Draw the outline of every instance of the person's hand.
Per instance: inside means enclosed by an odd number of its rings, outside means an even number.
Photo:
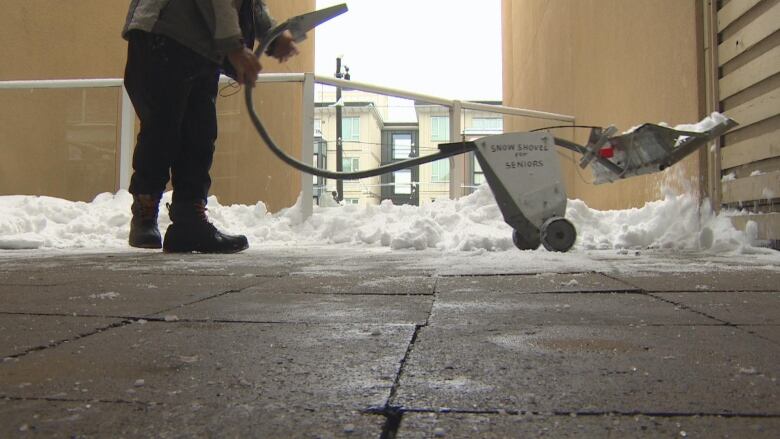
[[[252,51],[245,47],[234,50],[228,53],[227,58],[236,71],[236,79],[238,83],[253,88],[256,82],[258,73],[262,70],[262,65]]]
[[[289,30],[285,31],[277,37],[273,45],[273,49],[271,55],[272,56],[282,62],[286,61],[293,56],[298,55],[299,51],[297,45],[293,39],[292,33]]]

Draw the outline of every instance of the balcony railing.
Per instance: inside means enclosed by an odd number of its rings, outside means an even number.
[[[303,88],[302,99],[302,132],[301,159],[308,162],[313,155],[314,133],[315,84],[337,87],[382,95],[445,107],[449,110],[450,130],[450,139],[461,139],[466,133],[461,124],[463,112],[468,110],[495,113],[507,116],[517,116],[556,121],[572,125],[576,121],[572,116],[504,106],[456,100],[446,98],[359,82],[342,80],[310,73],[266,73],[258,75],[257,83],[301,83]],[[98,88],[122,88],[122,93],[118,125],[119,129],[118,138],[118,189],[128,189],[132,170],[131,161],[135,138],[135,114],[129,98],[124,88],[122,79],[77,79],[75,80],[40,80],[0,81],[0,90],[73,89]],[[312,200],[312,180],[310,175],[304,174],[301,178],[302,196],[306,199]],[[463,181],[450,177],[450,195],[459,196]],[[305,214],[309,216],[312,208],[311,204],[304,203]],[[230,79],[224,76],[219,80],[225,84]]]

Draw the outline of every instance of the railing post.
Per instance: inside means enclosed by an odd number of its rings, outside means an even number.
[[[121,86],[122,93],[121,104],[120,127],[119,164],[119,189],[129,189],[131,174],[132,176],[132,154],[135,136],[135,114],[134,109],[124,85]]]
[[[302,103],[302,130],[301,161],[305,163],[311,163],[313,156],[314,128],[314,99],[315,79],[313,73],[305,73],[303,82]],[[312,215],[314,202],[312,176],[307,173],[301,173],[301,204],[303,219],[308,218]]]
[[[463,195],[463,187],[466,181],[465,162],[465,153],[449,158],[450,164],[450,199],[457,199]],[[462,109],[461,101],[455,100],[450,108],[449,121],[449,142],[456,142],[461,139],[462,125],[461,127]]]

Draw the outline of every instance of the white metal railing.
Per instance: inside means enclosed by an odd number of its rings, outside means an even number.
[[[576,119],[572,116],[511,107],[456,100],[370,84],[343,80],[311,73],[261,73],[257,79],[257,83],[290,83],[299,82],[303,84],[302,103],[303,112],[301,157],[302,161],[309,162],[313,154],[314,132],[314,107],[315,83],[416,101],[448,107],[450,115],[450,139],[459,139],[463,131],[461,125],[461,117],[464,110],[483,111],[513,116],[519,116],[573,123]],[[132,151],[134,146],[134,133],[135,115],[132,104],[123,85],[123,79],[109,78],[102,79],[27,80],[9,81],[0,81],[0,89],[62,89],[122,87],[120,123],[119,166],[119,189],[128,189],[130,180]],[[302,199],[313,200],[311,177],[307,174],[302,174]],[[463,186],[462,179],[450,177],[450,195],[456,195]],[[312,207],[311,203],[303,203],[305,216],[311,215]],[[226,83],[231,80],[222,75],[219,82]],[[454,156],[450,160],[463,160],[462,156]]]
[[[511,107],[500,105],[496,105],[456,100],[379,86],[370,84],[343,80],[319,75],[315,75],[315,81],[321,84],[379,94],[423,102],[451,108],[459,104],[460,108],[464,110],[469,110],[493,112],[509,115],[530,117],[540,119],[554,120],[564,122],[575,122],[574,116]]]

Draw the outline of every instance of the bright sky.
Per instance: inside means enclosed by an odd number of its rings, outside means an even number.
[[[319,26],[316,31],[316,52],[315,73],[322,75],[334,75],[336,67],[336,56],[343,55],[343,61],[350,69],[352,80],[453,99],[468,100],[502,100],[501,0],[466,1],[460,0],[317,0],[317,9],[346,2],[350,11]]]

